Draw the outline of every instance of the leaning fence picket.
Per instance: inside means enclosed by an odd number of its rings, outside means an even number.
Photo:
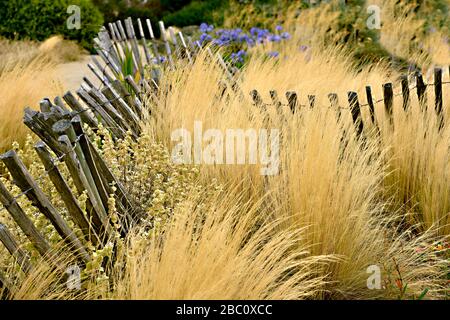
[[[27,274],[33,269],[27,253],[22,249],[9,231],[6,226],[0,223],[0,240],[6,248],[11,255],[17,260],[17,262],[25,274]]]
[[[64,241],[68,244],[70,249],[74,251],[84,262],[88,262],[90,259],[89,255],[84,247],[73,231],[47,197],[28,171],[23,163],[19,158],[15,151],[12,150],[0,156],[0,160],[5,164],[12,176],[16,185],[24,192],[26,192],[26,197],[48,218],[53,225],[58,233]]]

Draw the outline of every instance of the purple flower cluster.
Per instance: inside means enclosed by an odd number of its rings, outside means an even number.
[[[205,23],[202,23],[200,26],[200,31],[204,33],[212,32],[214,30],[214,26],[213,25],[209,25]]]
[[[248,54],[243,50],[241,50],[236,53],[232,53],[230,57],[232,61],[236,63],[237,62],[243,63],[244,61],[244,57]]]
[[[236,64],[240,64],[244,63],[247,48],[266,43],[280,43],[291,38],[291,35],[287,32],[283,32],[283,26],[277,25],[274,34],[267,29],[253,27],[248,32],[244,32],[241,28],[225,29],[215,29],[213,25],[202,23],[199,28],[202,33],[200,36],[199,41],[200,45],[211,44],[221,47],[226,47],[231,53],[229,57],[232,62]],[[279,56],[279,52],[275,51],[268,52],[268,57],[276,58]]]

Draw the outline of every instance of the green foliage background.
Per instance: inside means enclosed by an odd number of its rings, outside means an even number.
[[[29,39],[42,41],[53,35],[62,35],[67,39],[78,41],[83,47],[92,50],[92,41],[103,24],[103,18],[101,13],[93,3],[89,0],[1,0],[0,9],[0,36],[12,39]],[[70,5],[76,5],[80,7],[81,11],[81,28],[78,30],[74,29],[70,30],[67,27],[67,20],[71,14],[66,12]]]

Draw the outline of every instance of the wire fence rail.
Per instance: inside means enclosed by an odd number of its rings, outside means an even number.
[[[365,107],[369,107],[370,117],[372,125],[378,126],[375,119],[375,106],[381,103],[383,103],[390,120],[392,123],[394,98],[402,97],[403,101],[403,108],[406,113],[409,109],[411,98],[411,92],[416,89],[418,101],[423,111],[428,107],[428,102],[427,87],[434,87],[434,106],[440,122],[439,126],[441,129],[444,124],[443,95],[443,86],[450,84],[448,81],[443,81],[443,68],[435,68],[434,73],[434,83],[425,84],[421,73],[417,72],[413,79],[416,83],[411,87],[409,83],[409,77],[405,75],[401,77],[401,92],[393,93],[393,83],[382,84],[383,97],[374,101],[371,87],[366,85],[366,95],[367,103],[360,104],[357,92],[348,92],[347,99],[348,105],[344,106],[339,101],[338,95],[335,93],[328,94],[329,104],[329,108],[336,110],[339,119],[341,116],[341,110],[349,110],[356,128],[358,137],[362,135],[364,128],[361,109]],[[285,94],[288,104],[281,102],[276,91],[272,90],[269,92],[271,97],[272,103],[266,103],[264,102],[260,93],[256,90],[252,90],[250,93],[254,105],[264,110],[269,106],[274,106],[278,108],[289,107],[292,113],[298,113],[302,109],[307,108],[314,109],[316,102],[316,95],[307,95],[309,105],[303,105],[298,102],[299,100],[296,92],[290,90]],[[450,66],[448,69],[450,74]]]
[[[150,21],[146,20],[150,40],[146,38],[141,20],[137,20],[140,38],[136,37],[131,18],[125,20],[125,29],[121,21],[109,24],[109,32],[103,27],[94,42],[101,64],[95,57],[89,67],[101,85],[97,86],[86,77],[75,95],[69,92],[51,102],[48,98],[41,101],[39,111],[24,109],[24,124],[41,140],[34,147],[44,168],[44,172],[34,179],[16,152],[12,150],[0,156],[1,160],[12,179],[11,181],[21,192],[14,196],[0,180],[0,213],[8,212],[16,224],[41,256],[48,261],[52,261],[52,247],[20,205],[20,199],[26,197],[38,211],[46,217],[66,243],[68,248],[82,266],[92,259],[85,244],[89,242],[99,248],[103,247],[111,237],[117,224],[109,217],[108,202],[112,194],[116,201],[116,208],[120,218],[118,223],[120,235],[124,238],[132,226],[139,223],[141,217],[134,212],[132,202],[121,182],[112,172],[85,131],[87,127],[95,133],[102,126],[109,131],[113,140],[124,139],[130,132],[132,139],[138,139],[142,132],[141,120],[151,112],[148,102],[158,98],[160,81],[163,70],[174,70],[179,59],[191,63],[202,48],[188,37],[187,43],[182,33],[178,33],[178,40],[172,31],[168,38],[163,22],[159,23],[164,45],[162,53],[156,43]],[[416,88],[419,101],[425,105],[427,87],[434,87],[436,112],[442,116],[442,86],[450,83],[442,81],[442,69],[435,69],[434,83],[425,85],[420,74],[415,75],[416,84],[409,86],[408,77],[402,77],[402,91],[394,95],[391,82],[383,85],[383,98],[374,101],[370,86],[366,87],[367,104],[360,104],[357,92],[348,92],[348,107],[339,102],[337,93],[329,93],[330,107],[339,113],[343,110],[350,110],[358,135],[362,134],[364,124],[361,117],[361,108],[369,106],[371,118],[374,123],[374,105],[384,102],[387,111],[392,114],[393,98],[403,96],[403,107],[406,112],[409,106],[411,92]],[[24,250],[7,226],[0,224],[0,241],[21,267],[23,273],[29,273],[34,267],[30,261],[30,254]],[[292,113],[300,112],[304,105],[300,105],[297,93],[293,91],[285,92],[287,103],[283,103],[275,90],[270,91],[272,103],[266,104],[257,90],[252,90],[250,96],[255,106],[263,108],[270,105],[289,108]],[[210,49],[206,49],[210,59],[224,69],[224,78],[219,83],[224,89],[220,98],[224,97],[226,89],[229,88],[243,99],[248,99],[240,87],[235,74],[220,55],[212,53]],[[47,178],[51,181],[64,203],[66,215],[62,214],[38,185]],[[6,288],[6,292],[13,292],[15,279],[10,279],[0,271],[0,287]],[[87,195],[86,210],[82,209],[78,199],[83,194]],[[131,59],[132,65],[128,73],[121,67],[126,59]],[[308,99],[310,109],[315,107],[317,98],[309,94]],[[81,231],[81,236],[69,227],[68,219]],[[162,55],[166,57],[167,68],[154,68],[163,63]],[[64,164],[70,177],[66,178],[59,167]],[[68,178],[73,182],[73,187],[69,186]],[[145,74],[146,68],[152,72]]]

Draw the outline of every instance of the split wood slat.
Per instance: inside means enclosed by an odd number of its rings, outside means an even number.
[[[21,268],[26,275],[33,269],[31,263],[27,254],[22,248],[20,248],[17,242],[9,231],[5,225],[0,223],[0,240],[6,248],[10,254],[14,257]]]
[[[53,225],[58,233],[69,246],[70,249],[85,262],[89,261],[90,257],[80,241],[44,193],[30,174],[23,163],[19,158],[15,151],[12,150],[0,156],[0,160],[5,164],[12,176],[16,185],[24,192],[27,197],[39,211],[47,217]]]
[[[56,165],[56,164],[44,143],[42,141],[35,144],[35,149],[48,174],[50,179],[63,200],[70,215],[77,226],[78,226],[85,236],[86,240],[90,240],[90,227],[89,222],[85,216],[78,202],[68,184]],[[93,243],[96,243],[95,238]]]
[[[70,140],[70,146],[73,146],[71,150],[73,150],[80,167],[83,173],[80,177],[84,187],[87,191],[94,208],[94,221],[97,222],[97,226],[104,229],[109,234],[107,211],[99,191],[96,186],[91,172],[86,160],[86,156],[83,151],[79,142],[77,139],[81,140],[83,136],[77,136],[71,122],[72,121],[62,120],[53,126],[53,130],[59,134],[67,136]]]
[[[72,109],[73,110],[79,114],[83,122],[93,129],[97,129],[98,127],[98,122],[96,118],[92,116],[88,109],[83,108],[81,105],[78,101],[69,90],[63,97],[64,100]]]

